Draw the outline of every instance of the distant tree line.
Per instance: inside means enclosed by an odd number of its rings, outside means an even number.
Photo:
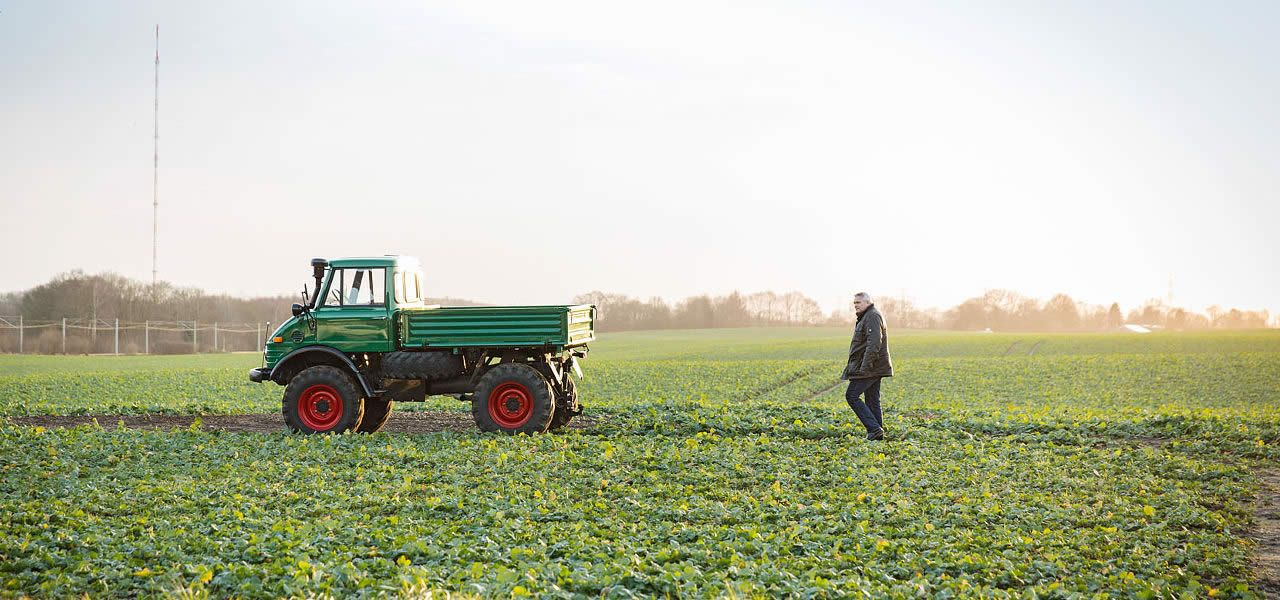
[[[1088,331],[1113,330],[1127,324],[1175,330],[1263,328],[1270,326],[1271,316],[1266,310],[1248,311],[1211,307],[1203,315],[1187,309],[1167,306],[1159,299],[1148,300],[1144,305],[1124,313],[1116,302],[1109,305],[1095,305],[1077,301],[1066,294],[1058,294],[1043,302],[1008,290],[988,290],[983,296],[971,298],[945,311],[915,309],[909,302],[897,307],[892,299],[887,304],[885,313],[903,315],[918,328],[938,327],[958,330],[1028,331]]]
[[[290,295],[239,297],[226,294],[212,294],[194,287],[178,287],[164,281],[154,285],[112,273],[90,275],[76,270],[57,275],[49,281],[24,291],[0,295],[0,315],[20,315],[32,321],[68,318],[95,319],[118,319],[123,322],[164,321],[239,322],[265,322],[280,323],[291,316],[290,304],[302,301],[301,293]],[[427,304],[478,305],[472,301],[450,298],[427,298]]]
[[[1152,299],[1124,314],[1117,303],[1093,306],[1059,293],[1045,302],[997,288],[947,309],[921,308],[909,299],[884,296],[873,299],[893,328],[1013,331],[1108,331],[1129,323],[1176,330],[1258,328],[1271,326],[1271,315],[1266,310],[1252,311],[1211,307],[1201,314]],[[290,304],[301,301],[300,295],[242,297],[210,293],[194,287],[178,287],[166,282],[154,285],[112,273],[90,275],[78,270],[64,273],[26,291],[0,294],[0,315],[21,315],[30,321],[67,318],[118,319],[124,322],[161,321],[281,322],[289,317]],[[855,321],[851,305],[826,314],[816,301],[798,292],[776,293],[770,290],[745,295],[737,291],[724,296],[697,295],[671,304],[656,296],[644,301],[621,294],[594,291],[576,296],[573,302],[597,305],[597,328],[602,331],[661,329],[797,326],[849,326]],[[480,305],[469,300],[444,297],[427,299],[428,304],[455,305]]]
[[[780,294],[770,291],[744,295],[736,291],[726,296],[713,297],[708,295],[691,296],[671,306],[657,296],[645,301],[618,294],[593,291],[574,297],[575,304],[594,304],[597,308],[597,329],[601,331],[620,331],[654,329],[720,328],[760,326],[806,326],[842,323],[824,314],[817,302],[798,292]]]
[[[1128,321],[1134,323],[1147,323],[1171,329],[1245,329],[1271,327],[1271,316],[1267,310],[1245,311],[1233,308],[1224,308],[1216,305],[1208,307],[1203,315],[1186,309],[1166,306],[1160,299],[1150,299],[1142,306],[1128,312]]]
[[[1211,307],[1204,314],[1166,305],[1156,298],[1124,314],[1118,304],[1094,305],[1076,301],[1066,294],[1057,294],[1045,302],[1007,290],[990,290],[981,296],[968,299],[949,309],[921,308],[908,299],[887,296],[872,298],[891,326],[899,328],[924,329],[1015,331],[1103,331],[1117,329],[1127,324],[1178,330],[1264,328],[1271,325],[1271,315],[1266,310],[1248,311]],[[671,305],[656,296],[644,301],[623,295],[594,291],[574,297],[575,303],[597,305],[597,328],[602,331],[618,331],[673,328],[707,328],[763,326],[849,326],[856,320],[851,304],[826,315],[815,301],[797,292],[782,294],[769,291],[745,295],[735,292],[726,296],[694,296]]]

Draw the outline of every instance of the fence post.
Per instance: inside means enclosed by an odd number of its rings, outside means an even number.
[[[192,324],[193,330],[193,353],[198,354],[198,343],[197,339],[198,335],[198,325],[197,321],[193,320]]]
[[[261,341],[262,331],[261,322],[256,322],[257,333],[255,339],[257,342],[257,346],[254,350],[260,350],[263,346],[262,339]]]
[[[62,354],[66,355],[66,319],[65,316],[62,320]]]
[[[119,354],[119,320],[120,319],[116,318],[114,328],[114,353],[117,357]]]
[[[149,354],[149,320],[146,320],[144,326],[144,354]]]
[[[215,322],[213,326],[213,346],[215,351],[218,350],[218,322]]]
[[[19,354],[24,353],[23,344],[24,346],[23,328],[24,324],[22,314],[19,317]]]

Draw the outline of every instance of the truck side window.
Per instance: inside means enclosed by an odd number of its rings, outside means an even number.
[[[348,305],[383,305],[385,301],[385,269],[378,268],[355,270],[348,292]]]
[[[335,269],[324,305],[328,307],[339,306],[385,306],[385,268],[365,268],[357,269]]]
[[[415,271],[414,273],[406,273],[404,282],[405,294],[407,301],[411,303],[421,301],[420,283],[418,279],[418,275]]]
[[[386,305],[386,290],[387,288],[385,278],[386,269],[380,268],[367,270],[368,276],[370,305]]]
[[[401,271],[396,271],[393,276],[393,287],[395,300],[398,304],[402,304],[406,302],[405,297],[405,274]]]
[[[335,269],[332,273],[331,278],[323,306],[342,306],[342,301],[343,279],[346,269]]]

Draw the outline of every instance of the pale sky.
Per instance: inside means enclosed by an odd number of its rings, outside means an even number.
[[[673,300],[700,293],[800,290],[830,309],[859,289],[945,308],[996,286],[1043,299],[1061,291],[1096,305],[1118,301],[1127,310],[1174,287],[1174,303],[1198,310],[1212,304],[1280,313],[1280,252],[1271,232],[1280,216],[1280,2],[857,3],[853,2],[519,2],[0,2],[0,291],[20,291],[74,267],[150,280],[152,265],[152,116],[154,25],[160,23],[160,279],[238,295],[293,293],[309,280],[308,258],[393,253],[416,255],[425,263],[428,293],[499,303],[564,303],[592,289]]]

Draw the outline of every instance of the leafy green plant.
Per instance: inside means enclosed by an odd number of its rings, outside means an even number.
[[[893,346],[898,375],[884,383],[889,443],[866,443],[837,382],[845,339],[832,351],[833,336],[737,331],[721,336],[722,352],[707,348],[697,332],[617,334],[601,341],[585,367],[580,393],[590,415],[605,417],[597,427],[529,438],[465,433],[317,436],[229,433],[196,427],[164,432],[118,429],[109,423],[64,430],[0,426],[0,596],[92,597],[539,597],[570,598],[697,597],[1252,597],[1248,529],[1256,465],[1274,465],[1280,440],[1280,353],[1271,337],[1253,333],[1159,338],[1109,353],[1107,336],[1057,336],[1031,356],[1006,354],[1006,342],[970,333]],[[239,365],[139,361],[133,369],[70,365],[61,372],[6,372],[0,356],[2,414],[135,412],[252,413],[278,410],[279,387],[248,384]],[[433,400],[432,407],[457,407],[454,401]]]

